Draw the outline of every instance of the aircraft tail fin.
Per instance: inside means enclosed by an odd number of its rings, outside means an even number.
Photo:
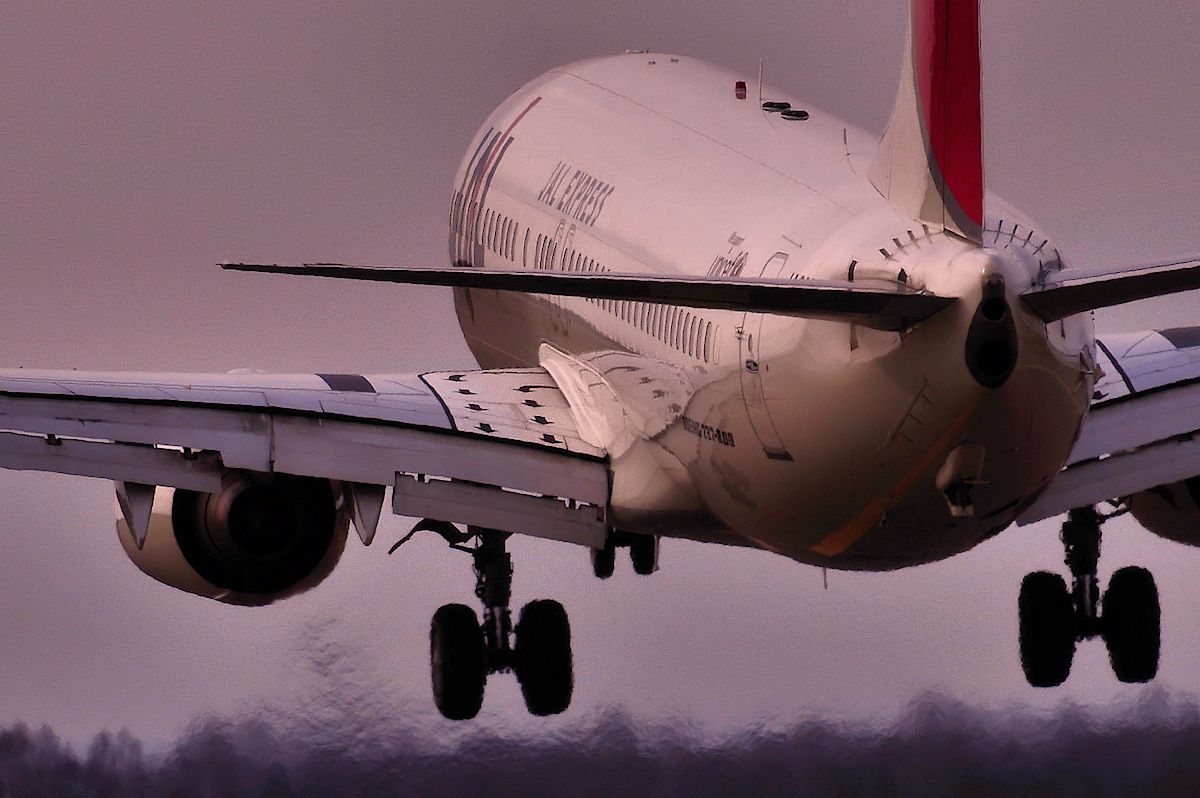
[[[874,185],[900,212],[916,220],[928,222],[974,242],[981,243],[983,216],[983,163],[980,82],[979,0],[911,0],[908,42],[895,107],[868,175]]]

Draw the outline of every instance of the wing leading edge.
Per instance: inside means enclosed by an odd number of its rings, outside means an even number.
[[[334,263],[318,263],[295,265],[224,263],[220,267],[234,271],[313,276],[381,282],[499,290],[598,299],[655,302],[691,307],[780,314],[851,323],[880,330],[901,330],[930,317],[957,301],[892,283],[829,281],[794,281],[754,278],[716,279],[708,277],[481,269],[465,267],[437,268],[353,265]]]

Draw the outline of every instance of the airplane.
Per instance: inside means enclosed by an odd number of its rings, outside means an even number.
[[[390,491],[391,510],[472,557],[482,615],[463,603],[443,606],[430,623],[431,676],[435,705],[449,719],[476,717],[490,674],[514,672],[531,713],[552,716],[569,708],[574,684],[570,623],[555,600],[531,601],[512,621],[510,536],[526,534],[586,547],[597,578],[613,574],[617,549],[627,547],[636,573],[654,573],[663,537],[756,548],[821,568],[887,571],[954,557],[1011,526],[1059,516],[1071,584],[1048,570],[1027,575],[1018,594],[1019,646],[1024,674],[1034,687],[1056,687],[1068,678],[1077,642],[1101,636],[1118,679],[1144,683],[1158,673],[1160,612],[1153,576],[1139,567],[1120,568],[1102,594],[1097,572],[1102,523],[1127,512],[1156,535],[1200,546],[1200,474],[1193,407],[1200,397],[1200,326],[1096,337],[1090,313],[1095,309],[1200,287],[1200,257],[1181,257],[1100,273],[1075,265],[1019,211],[984,191],[978,0],[913,0],[896,105],[881,139],[752,78],[684,56],[635,51],[554,68],[513,93],[483,122],[454,177],[448,210],[448,265],[222,264],[226,270],[451,287],[460,327],[480,369],[409,374],[161,374],[0,370],[0,467],[103,478],[115,482],[118,542],[138,569],[172,587],[229,604],[266,605],[312,589],[336,567],[353,527],[364,545],[372,543]]]

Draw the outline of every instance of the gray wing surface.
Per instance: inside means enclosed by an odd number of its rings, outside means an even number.
[[[0,468],[45,471],[209,492],[217,490],[225,469],[319,477],[350,485],[393,489],[393,510],[398,514],[512,530],[589,545],[602,545],[610,479],[605,452],[580,439],[567,402],[546,370],[535,368],[394,375],[137,374],[12,369],[0,371]]]
[[[1064,513],[1072,508],[1118,498],[1200,474],[1200,326],[1155,331],[1102,336],[1097,339],[1097,364],[1102,374],[1096,384],[1091,407],[1066,468],[1035,503],[1017,519],[1023,525]]]

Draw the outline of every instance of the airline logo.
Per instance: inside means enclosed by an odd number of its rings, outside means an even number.
[[[486,204],[488,190],[504,156],[514,140],[512,132],[521,121],[542,99],[539,95],[533,99],[513,120],[502,133],[498,128],[489,127],[482,136],[464,172],[462,183],[452,199],[450,226],[450,250],[452,266],[478,265],[483,262],[483,246],[477,234],[481,216]]]

